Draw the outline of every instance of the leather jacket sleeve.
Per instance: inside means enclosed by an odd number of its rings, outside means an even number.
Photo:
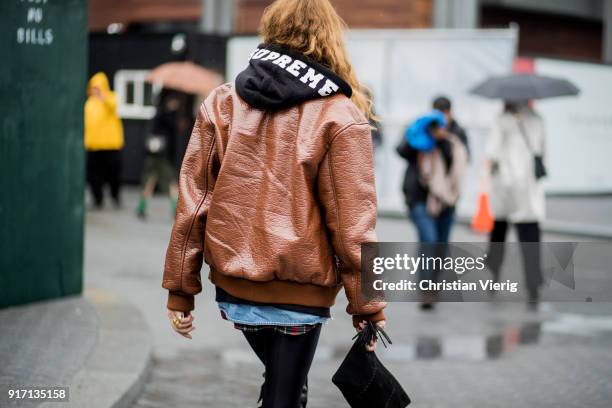
[[[377,211],[375,181],[373,167],[373,154],[370,125],[366,122],[350,124],[339,130],[331,139],[327,154],[320,167],[318,184],[319,194],[325,213],[326,224],[331,236],[335,254],[339,258],[338,268],[348,301],[347,312],[353,316],[354,324],[362,320],[380,321],[384,319],[383,309],[387,304],[382,301],[364,299],[361,289],[361,243],[377,241],[375,230]]]
[[[216,164],[217,158],[215,152],[215,128],[207,113],[206,108],[202,104],[195,123],[183,161],[179,178],[179,194],[176,213],[176,217],[166,255],[162,286],[169,290],[167,307],[172,310],[188,312],[194,309],[194,295],[200,292],[202,288],[200,275],[203,259],[203,244],[206,221],[216,177]]]

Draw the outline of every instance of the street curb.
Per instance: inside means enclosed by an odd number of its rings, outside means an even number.
[[[543,232],[587,238],[604,239],[612,239],[612,229],[604,227],[599,227],[591,225],[560,221],[550,220],[545,220],[541,222],[541,229]],[[461,216],[456,219],[458,223],[467,227],[471,227],[471,219]]]
[[[84,294],[84,298],[91,303],[97,313],[99,326],[97,344],[83,367],[73,378],[70,384],[70,401],[65,407],[83,408],[129,408],[141,394],[152,369],[152,359],[153,345],[151,332],[141,312],[131,303],[121,300],[109,292],[96,289],[87,289]],[[57,403],[49,403],[48,407],[58,407]],[[41,407],[47,407],[46,403]]]
[[[589,238],[612,239],[612,228],[608,227],[574,223],[561,221],[548,220],[543,222],[543,230],[547,232],[565,234],[580,236]]]
[[[546,220],[541,223],[542,232],[571,235],[579,237],[603,239],[612,239],[612,228],[599,226],[552,220]],[[394,219],[406,219],[406,214],[402,212],[386,210],[378,213],[379,217]],[[457,216],[457,223],[469,227],[471,224],[471,219],[464,216]]]

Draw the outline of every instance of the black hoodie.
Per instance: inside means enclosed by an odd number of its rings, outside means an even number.
[[[333,95],[340,92],[351,98],[352,90],[348,84],[328,68],[304,55],[281,46],[268,44],[260,44],[251,54],[248,67],[237,76],[235,83],[236,91],[241,98],[251,106],[257,109],[275,111],[288,108],[309,100]]]

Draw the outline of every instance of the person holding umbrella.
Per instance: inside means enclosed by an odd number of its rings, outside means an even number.
[[[545,173],[538,173],[537,167],[542,165],[545,155],[545,132],[543,120],[529,105],[527,101],[506,101],[503,112],[496,120],[486,149],[491,180],[490,200],[494,218],[494,224],[490,236],[491,244],[488,257],[488,263],[496,281],[499,277],[505,246],[493,243],[504,242],[509,223],[513,223],[517,230],[519,241],[523,243],[540,242],[541,236],[539,224],[545,215],[545,197],[541,181]],[[529,304],[533,307],[537,306],[539,287],[542,282],[539,248],[532,244],[521,245],[528,293]],[[536,165],[536,159],[540,164]]]
[[[487,147],[487,160],[491,181],[491,206],[494,217],[494,225],[490,235],[490,246],[487,261],[495,279],[499,279],[500,270],[504,255],[504,246],[496,243],[505,241],[509,223],[515,224],[520,241],[530,309],[537,308],[539,297],[539,289],[543,281],[542,276],[540,247],[537,243],[541,241],[540,223],[545,215],[545,198],[542,181],[547,172],[545,164],[546,154],[546,135],[543,120],[530,105],[529,100],[576,94],[580,91],[567,80],[531,74],[510,74],[512,75],[491,78],[472,90],[472,93],[490,98],[504,100],[504,110],[496,120]]]
[[[182,143],[183,138],[188,138],[188,133],[194,123],[193,104],[196,96],[204,97],[223,82],[220,74],[189,61],[165,63],[155,68],[147,75],[147,81],[155,84],[162,88],[156,100],[156,113],[151,122],[149,133],[145,139],[145,156],[141,195],[136,210],[136,215],[142,219],[146,219],[148,203],[157,185],[162,192],[168,193],[170,200],[171,214],[174,218],[178,193],[177,177],[175,169],[175,163],[179,156],[178,151]]]
[[[152,122],[150,131],[145,140],[145,153],[144,168],[142,180],[142,190],[136,211],[137,216],[142,219],[146,219],[148,203],[157,185],[162,192],[168,194],[170,200],[171,216],[175,214],[178,191],[177,178],[175,168],[177,152],[177,146],[180,139],[188,137],[188,133],[194,122],[192,115],[193,95],[165,88],[159,94],[157,103],[156,112]]]

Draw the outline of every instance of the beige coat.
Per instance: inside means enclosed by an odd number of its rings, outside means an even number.
[[[452,154],[452,163],[451,168],[447,171],[443,156],[439,149],[433,149],[432,151],[421,153],[418,160],[419,172],[422,184],[428,187],[427,207],[428,213],[435,216],[439,214],[444,208],[454,206],[459,198],[461,190],[464,173],[467,166],[468,158],[467,150],[458,137],[453,134],[449,134],[448,139],[451,144]]]
[[[545,198],[541,181],[535,178],[534,163],[534,154],[541,155],[546,159],[545,150],[545,131],[542,118],[529,108],[525,108],[517,114],[504,113],[498,117],[489,140],[487,148],[487,155],[490,160],[497,163],[497,171],[491,175],[491,184],[490,199],[492,212],[496,219],[503,219],[513,222],[535,222],[543,219],[545,215]],[[518,120],[522,122],[531,150],[521,132]]]

